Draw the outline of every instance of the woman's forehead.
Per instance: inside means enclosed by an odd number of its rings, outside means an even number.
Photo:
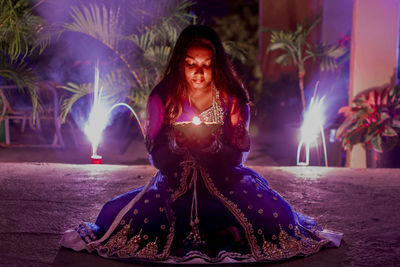
[[[212,50],[208,48],[200,46],[192,46],[194,47],[189,47],[186,52],[186,57],[195,59],[196,58],[208,59],[212,59]]]

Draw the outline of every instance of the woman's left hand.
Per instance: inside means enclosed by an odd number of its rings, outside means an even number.
[[[215,136],[213,135],[211,135],[204,138],[198,138],[194,137],[192,140],[192,141],[189,146],[189,149],[203,149],[209,147],[215,140]]]

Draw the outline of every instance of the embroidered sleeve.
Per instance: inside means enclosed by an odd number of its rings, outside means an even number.
[[[249,123],[250,119],[249,112],[250,114],[248,105],[241,105],[238,100],[233,99],[232,104],[231,108],[229,121],[230,129],[227,129],[227,136],[231,145],[240,151],[244,152],[248,152],[250,149],[250,137],[248,131]]]
[[[228,114],[225,120],[223,132],[209,148],[203,149],[204,154],[199,157],[203,164],[211,166],[221,166],[225,165],[232,166],[236,166],[242,164],[247,157],[250,147],[250,139],[248,131],[249,119],[249,109],[247,105],[243,105],[232,109]]]
[[[164,169],[179,163],[182,159],[181,155],[176,154],[171,147],[169,136],[170,131],[170,127],[169,127],[163,123],[164,117],[164,107],[160,96],[156,95],[150,96],[148,101],[147,110],[148,118],[146,128],[146,137],[145,142],[149,157],[149,159],[154,166],[159,169]]]
[[[238,125],[233,126],[231,141],[232,146],[236,148],[241,151],[249,151],[250,149],[250,139],[249,134],[244,122],[242,121],[237,124]]]
[[[214,140],[210,146],[201,150],[204,152],[214,154],[220,152],[222,148],[222,143],[220,139],[220,136],[222,136],[218,133],[217,132],[214,136],[215,139]]]

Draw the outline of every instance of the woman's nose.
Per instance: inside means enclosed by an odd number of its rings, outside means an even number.
[[[201,67],[197,67],[195,70],[195,74],[204,74],[203,68]]]

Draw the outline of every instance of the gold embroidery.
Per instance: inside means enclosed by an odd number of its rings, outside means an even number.
[[[168,237],[162,253],[160,257],[160,259],[165,260],[168,256],[169,254],[171,249],[174,236],[174,232],[175,222],[174,220],[171,224],[170,231],[168,235]]]
[[[156,198],[160,198],[160,194],[156,194],[155,196]]]
[[[146,219],[145,217],[144,222],[146,225],[149,221],[149,219],[147,218]]]
[[[136,215],[138,214],[138,209],[134,209],[133,214]]]
[[[166,226],[165,225],[162,225],[161,224],[160,229],[165,230],[166,228]]]
[[[146,199],[145,198],[144,203],[148,204],[150,202],[148,201],[150,200]]]
[[[248,221],[248,220],[245,216],[237,206],[238,205],[234,203],[227,198],[220,192],[218,190],[212,181],[211,177],[209,175],[203,167],[199,165],[200,172],[207,189],[210,193],[218,198],[229,210],[239,222],[243,228],[245,232],[252,254],[256,260],[262,260],[261,249],[257,244],[257,240],[253,233],[254,233],[252,226]],[[241,181],[245,182],[243,179]]]
[[[158,252],[158,247],[156,242],[157,242],[157,237],[154,242],[150,242],[141,250],[136,254],[139,257],[143,258],[152,259],[156,258],[157,250]]]
[[[263,209],[259,209],[258,212],[260,214],[264,213],[263,212]]]
[[[129,232],[130,228],[130,224],[127,224],[123,226],[123,227],[116,235],[112,236],[109,240],[104,246],[109,255],[118,250],[126,244],[127,240],[127,236]]]
[[[298,227],[296,225],[295,230],[295,237],[290,236],[287,232],[281,229],[279,235],[278,245],[271,242],[266,241],[264,236],[263,251],[267,260],[279,260],[285,258],[289,258],[298,255],[309,255],[314,253],[321,249],[323,245],[327,244],[330,241],[324,240],[319,241],[302,235]],[[277,236],[273,235],[271,240],[277,240]]]
[[[274,212],[273,215],[274,218],[278,218],[278,213]]]
[[[142,230],[140,230],[138,234],[132,237],[118,252],[118,254],[122,257],[127,257],[135,255],[135,253],[139,247],[140,241],[141,243],[141,239],[140,235]]]
[[[260,229],[259,228],[257,232],[260,236],[262,234],[262,230]]]
[[[257,194],[258,199],[259,198],[262,198],[262,194]]]
[[[181,162],[180,165],[183,166],[183,170],[181,176],[179,186],[177,190],[171,195],[171,199],[173,202],[185,193],[186,193],[188,189],[187,180],[191,171],[194,167],[195,162],[192,156],[188,154],[187,153],[186,157],[188,160]]]
[[[283,258],[283,251],[280,249],[279,249],[277,245],[270,242],[265,241],[265,239],[264,238],[263,251],[266,256],[266,259],[279,259]]]
[[[253,207],[250,203],[250,205],[248,205],[248,209],[251,209],[249,210],[253,209]]]
[[[229,194],[232,195],[234,194],[234,191],[230,191]]]
[[[243,190],[243,193],[245,194],[249,193],[245,190]]]

